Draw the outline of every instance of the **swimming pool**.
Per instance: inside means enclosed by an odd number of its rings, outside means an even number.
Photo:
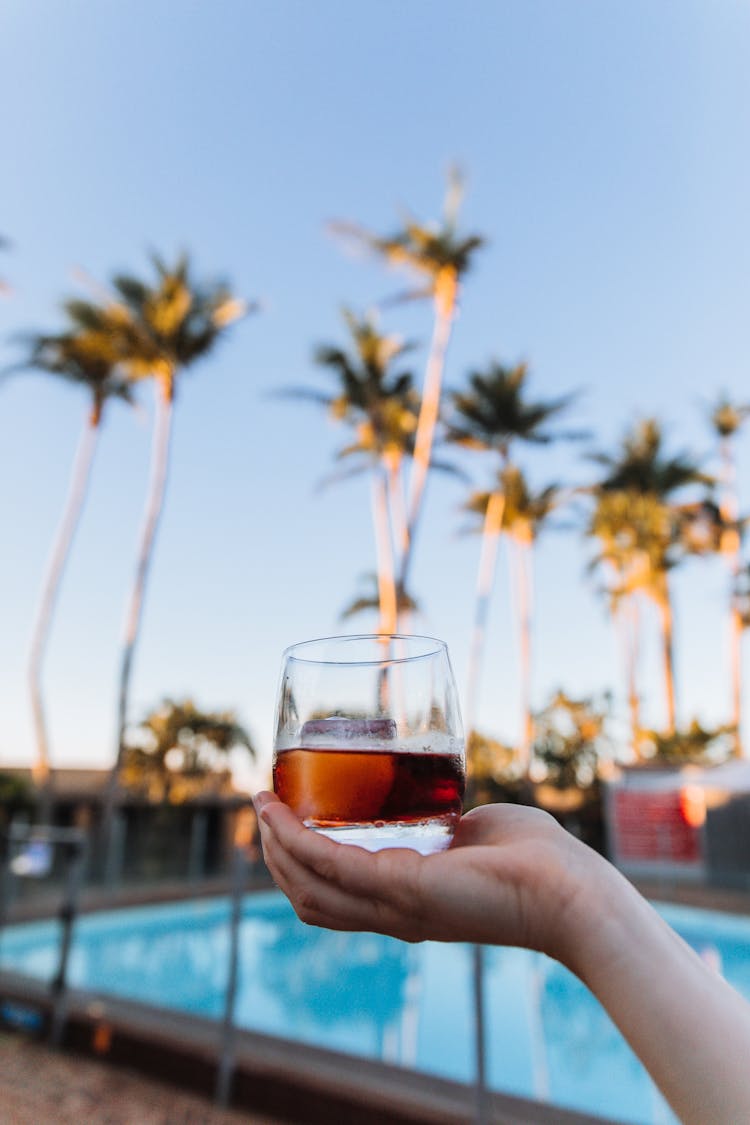
[[[236,1014],[238,1025],[469,1082],[473,1077],[470,947],[427,943],[416,947],[371,934],[341,934],[304,927],[278,891],[246,897],[241,930],[241,965]],[[485,956],[488,1023],[488,1078],[493,1088],[628,1122],[661,1125],[676,1120],[627,1045],[587,989],[556,962],[522,950],[490,948]],[[222,1015],[227,962],[229,905],[226,899],[210,899],[92,914],[78,920],[70,965],[70,985],[215,1018]],[[750,919],[664,905],[658,909],[672,926],[750,1000]],[[9,927],[0,938],[0,966],[49,980],[56,967],[58,923],[47,921]]]

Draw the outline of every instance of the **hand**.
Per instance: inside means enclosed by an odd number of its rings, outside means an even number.
[[[537,809],[510,805],[479,807],[462,818],[451,848],[427,858],[410,849],[386,849],[374,854],[356,846],[339,844],[303,826],[300,820],[271,793],[259,793],[255,800],[266,864],[279,887],[286,893],[302,922],[339,930],[375,931],[409,941],[464,941],[524,946],[559,956],[564,917],[584,880],[583,869],[595,855],[561,829],[551,816]]]
[[[747,1078],[747,1060],[750,1055],[750,1007],[694,954],[615,869],[539,810],[509,805],[484,806],[464,816],[450,850],[426,858],[409,849],[390,849],[372,853],[351,845],[342,845],[308,829],[270,792],[256,796],[265,859],[273,876],[305,923],[343,930],[375,931],[410,941],[453,940],[525,946],[554,956],[578,974],[596,995],[686,1125],[750,1123],[750,1085]]]

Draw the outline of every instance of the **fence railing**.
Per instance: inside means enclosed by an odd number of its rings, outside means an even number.
[[[85,832],[79,829],[21,825],[13,824],[2,837],[2,862],[0,866],[0,930],[6,922],[18,880],[45,878],[51,870],[57,853],[62,857],[63,877],[61,899],[57,913],[60,923],[60,939],[56,971],[49,982],[52,1002],[49,1038],[52,1045],[59,1046],[62,1040],[65,1018],[69,959],[72,945],[73,929],[84,872],[87,841]]]
[[[0,932],[7,921],[17,885],[24,880],[42,880],[57,865],[59,878],[59,905],[56,912],[60,922],[60,936],[56,970],[50,981],[51,1018],[47,1037],[52,1046],[61,1046],[65,1027],[68,990],[68,969],[74,929],[85,872],[87,853],[87,835],[82,829],[19,825],[11,826],[0,838]],[[254,858],[245,845],[232,847],[227,977],[222,1018],[219,1024],[217,1040],[217,1064],[214,1096],[217,1104],[223,1107],[230,1105],[236,1058],[237,1030],[235,1012],[240,966],[240,936],[243,897],[247,889],[248,877],[254,866]],[[487,1125],[489,1119],[489,1093],[486,1081],[486,1044],[484,1002],[484,963],[482,946],[472,948],[473,995],[472,1000],[475,1054],[475,1125]],[[186,877],[186,885],[195,871],[192,863]]]

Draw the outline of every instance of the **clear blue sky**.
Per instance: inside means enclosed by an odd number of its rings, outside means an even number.
[[[201,271],[228,275],[243,294],[263,299],[265,312],[241,326],[211,362],[189,374],[180,387],[173,470],[134,678],[134,717],[166,694],[191,694],[206,707],[237,707],[267,761],[279,653],[291,641],[339,630],[337,614],[374,558],[365,480],[314,492],[344,436],[311,407],[272,399],[267,392],[291,382],[320,382],[310,359],[315,343],[340,339],[339,305],[363,307],[402,286],[401,279],[343,255],[324,230],[326,219],[346,216],[387,231],[406,205],[422,217],[438,216],[448,162],[458,160],[469,175],[464,224],[490,240],[467,284],[449,361],[450,386],[490,358],[529,359],[540,396],[584,387],[578,417],[609,447],[638,412],[662,415],[676,444],[709,449],[699,405],[722,389],[747,398],[750,363],[750,9],[739,0],[622,0],[340,2],[336,0],[94,3],[25,1],[5,6],[0,29],[0,100],[3,122],[0,229],[14,244],[0,264],[14,291],[0,302],[0,335],[58,324],[57,302],[74,288],[75,265],[102,279],[117,269],[144,270],[149,246],[170,255],[187,246]],[[118,641],[147,475],[150,397],[138,418],[113,407],[104,432],[91,494],[64,587],[45,669],[55,762],[106,764],[112,753]],[[75,390],[28,376],[0,389],[0,527],[0,762],[29,762],[32,736],[22,668],[35,601],[85,406]],[[557,684],[579,693],[622,685],[617,650],[603,606],[584,575],[586,552],[577,535],[550,534],[539,546],[534,697],[539,704]],[[412,577],[426,614],[420,628],[448,640],[463,691],[478,550],[478,540],[456,538],[462,489],[452,482],[433,483]],[[681,716],[723,719],[728,703],[723,627],[724,579],[718,567],[692,565],[675,582]],[[508,739],[519,731],[514,629],[505,562],[501,564],[482,691],[481,725]],[[535,481],[586,475],[578,454],[559,451],[527,460]],[[383,326],[428,341],[428,306],[390,310]],[[653,642],[643,667],[647,717],[663,714]],[[746,485],[750,460],[743,449],[740,482]]]

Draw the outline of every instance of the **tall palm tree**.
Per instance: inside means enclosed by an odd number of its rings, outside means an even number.
[[[430,466],[440,408],[443,376],[447,352],[458,307],[461,284],[476,252],[485,242],[480,235],[459,235],[457,227],[458,214],[463,195],[463,180],[456,169],[451,168],[441,224],[424,224],[408,216],[402,228],[391,236],[380,236],[352,223],[335,223],[332,228],[339,233],[352,237],[389,263],[407,269],[423,282],[420,288],[408,296],[431,297],[434,310],[434,327],[424,378],[409,489],[407,517],[402,530],[398,576],[400,586],[406,587],[412,556],[414,539],[422,507],[422,500]]]
[[[156,255],[151,258],[155,276],[152,283],[124,274],[113,278],[114,299],[108,304],[87,306],[92,322],[104,321],[115,340],[121,368],[133,382],[151,377],[156,388],[156,411],[151,456],[151,473],[134,577],[128,601],[119,680],[116,751],[105,803],[105,822],[111,818],[128,717],[132,664],[141,625],[143,601],[167,484],[176,385],[183,372],[212,351],[231,324],[251,311],[251,306],[236,297],[225,283],[199,283],[194,280],[187,256],[181,256],[172,267]]]
[[[50,751],[42,688],[43,663],[62,578],[85,501],[105,406],[110,398],[132,401],[129,386],[116,369],[116,357],[111,336],[107,333],[92,329],[80,315],[78,303],[72,300],[64,306],[72,325],[68,331],[57,334],[35,334],[28,340],[28,357],[14,369],[43,372],[84,388],[89,394],[89,404],[74,461],[66,500],[44,577],[32,631],[27,672],[36,745],[33,773],[36,782],[43,791],[50,781]]]
[[[316,363],[335,377],[333,392],[320,391],[307,387],[288,388],[281,393],[315,402],[325,407],[335,420],[344,422],[354,429],[354,440],[338,451],[337,458],[348,461],[353,458],[353,464],[327,479],[337,479],[366,471],[370,471],[372,484],[371,498],[377,557],[378,604],[380,612],[379,632],[394,633],[398,628],[399,592],[403,600],[403,588],[397,580],[394,561],[393,528],[398,528],[403,518],[403,468],[406,457],[412,455],[418,414],[418,396],[413,387],[413,374],[400,367],[401,358],[413,347],[398,336],[381,334],[372,315],[358,316],[344,308],[343,315],[351,340],[350,351],[334,345],[319,347],[315,355]]]
[[[630,531],[623,529],[621,533],[626,539],[629,533],[634,544],[632,565],[635,569],[637,586],[656,604],[661,620],[662,656],[667,714],[667,733],[673,733],[676,727],[676,713],[674,663],[674,617],[669,574],[685,555],[683,539],[684,513],[676,497],[690,485],[713,486],[713,478],[704,472],[693,455],[684,451],[674,454],[667,453],[661,425],[654,417],[639,420],[625,435],[617,453],[594,453],[591,458],[606,471],[592,491],[598,502],[604,494],[621,494],[619,503],[632,523]]]
[[[514,556],[514,584],[516,589],[519,623],[522,735],[519,747],[518,762],[523,772],[528,770],[534,733],[533,713],[531,706],[531,657],[533,601],[533,547],[549,517],[563,502],[565,491],[556,483],[537,491],[531,489],[521,469],[513,464],[506,464],[498,474],[496,487],[489,491],[474,491],[465,505],[466,510],[482,517],[483,530],[487,524],[487,512],[498,496],[502,497],[502,515],[499,525],[499,533],[505,536]]]
[[[632,750],[637,759],[641,757],[642,730],[638,684],[638,669],[640,649],[640,611],[638,599],[641,594],[651,595],[656,588],[652,561],[658,570],[669,570],[675,563],[678,538],[674,511],[653,494],[627,490],[605,491],[595,493],[595,503],[588,522],[587,533],[598,541],[598,552],[589,565],[591,570],[602,569],[605,573],[605,587],[613,620],[620,633],[625,661],[627,696],[630,719]]]
[[[710,411],[710,422],[713,430],[718,439],[721,462],[721,495],[719,509],[721,517],[726,529],[719,542],[720,553],[725,557],[730,573],[732,589],[736,586],[742,568],[736,475],[735,442],[739,431],[750,415],[750,404],[732,403],[726,395],[721,395]],[[735,756],[742,756],[741,728],[742,714],[742,643],[743,623],[741,610],[736,597],[730,596],[730,619],[731,719],[735,729]]]
[[[548,400],[532,400],[527,397],[528,366],[524,363],[509,367],[492,360],[485,371],[475,370],[468,375],[468,389],[450,394],[446,436],[448,441],[478,452],[494,454],[497,464],[498,486],[492,489],[485,509],[470,656],[465,718],[468,733],[473,729],[487,617],[494,580],[498,543],[504,518],[505,495],[502,485],[502,474],[508,466],[511,452],[517,442],[543,446],[561,438],[575,439],[586,436],[579,431],[563,431],[548,427],[550,423],[572,404],[576,395],[571,394]]]

